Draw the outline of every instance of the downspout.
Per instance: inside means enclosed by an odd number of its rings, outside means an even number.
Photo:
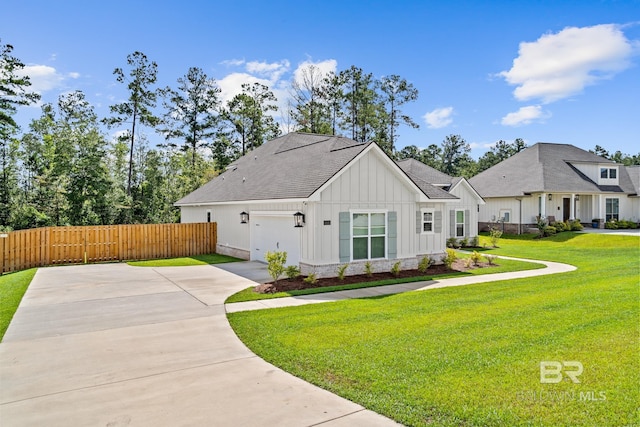
[[[519,202],[519,214],[518,231],[518,235],[522,234],[522,198],[520,197],[516,197],[516,201],[517,199]]]

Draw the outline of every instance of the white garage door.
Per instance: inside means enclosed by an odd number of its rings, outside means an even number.
[[[300,246],[301,228],[295,228],[292,215],[285,216],[252,216],[250,221],[251,229],[250,239],[251,247],[251,260],[265,261],[264,257],[267,251],[287,251],[287,265],[298,265],[300,260]]]

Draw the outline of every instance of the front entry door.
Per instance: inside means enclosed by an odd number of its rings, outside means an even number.
[[[571,199],[569,198],[563,198],[563,221],[566,221],[570,219],[570,209]]]

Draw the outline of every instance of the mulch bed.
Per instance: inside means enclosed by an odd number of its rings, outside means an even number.
[[[474,269],[487,267],[490,265],[485,262],[480,263],[467,268],[463,260],[456,260],[453,264],[450,270],[444,264],[440,265],[432,265],[424,274],[416,270],[401,270],[397,276],[389,272],[374,273],[370,276],[363,274],[359,275],[345,276],[343,280],[339,280],[337,277],[327,278],[319,278],[315,284],[310,284],[303,281],[305,275],[294,279],[281,278],[275,283],[269,283],[261,284],[255,287],[254,291],[258,293],[272,293],[323,287],[353,284],[391,279],[438,275],[455,272],[462,272]]]

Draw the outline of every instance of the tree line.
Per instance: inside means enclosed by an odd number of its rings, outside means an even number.
[[[18,107],[38,102],[40,96],[29,91],[30,79],[20,74],[25,65],[12,55],[13,46],[0,43],[0,226],[4,229],[20,229],[54,225],[82,225],[177,222],[180,211],[173,206],[174,202],[210,180],[237,158],[285,132],[294,131],[343,135],[362,142],[373,140],[394,159],[415,158],[449,175],[470,177],[526,147],[521,138],[509,143],[501,141],[476,162],[470,156],[470,147],[460,135],[448,135],[440,146],[433,144],[425,149],[410,146],[396,150],[401,125],[417,128],[418,124],[402,111],[404,105],[417,100],[419,91],[402,77],[393,74],[379,79],[355,66],[325,75],[314,64],[303,68],[298,79],[292,81],[289,90],[290,98],[278,124],[273,113],[279,110],[276,97],[269,87],[259,83],[243,84],[240,93],[223,104],[219,85],[200,68],[192,67],[171,87],[157,87],[158,65],[140,51],[127,56],[126,67],[113,69],[115,80],[127,89],[126,100],[110,106],[108,117],[99,117],[81,90],[61,95],[56,104],[43,104],[41,116],[31,121],[27,130],[21,130],[14,119]],[[149,146],[148,131],[159,133],[164,141],[161,145]],[[108,138],[104,127],[117,131],[116,137]]]

